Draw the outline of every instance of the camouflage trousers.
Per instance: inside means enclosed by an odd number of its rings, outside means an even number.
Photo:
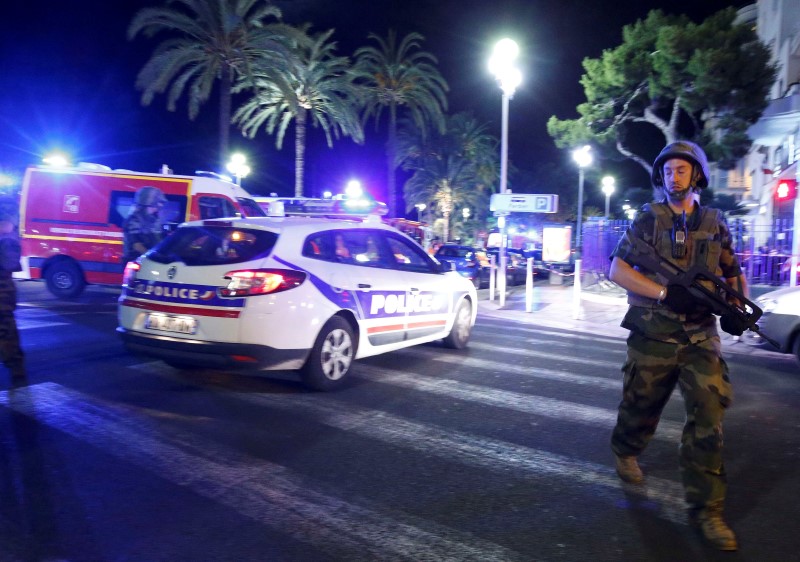
[[[623,367],[623,397],[619,406],[617,423],[612,435],[612,450],[619,456],[639,456],[654,434],[662,412],[677,384],[683,397],[686,415],[679,451],[680,469],[687,502],[695,508],[725,499],[727,483],[722,456],[723,442],[722,422],[726,408],[732,403],[733,394],[727,366],[721,356],[720,337],[713,337],[697,344],[674,344],[649,339],[632,331],[628,341],[627,361]]]
[[[14,314],[16,307],[16,288],[13,279],[0,277],[0,359],[6,367],[13,371],[22,368],[24,356],[20,345],[20,341]]]

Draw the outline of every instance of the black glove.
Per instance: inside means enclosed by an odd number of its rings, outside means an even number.
[[[687,288],[682,285],[674,284],[667,285],[667,294],[662,303],[673,311],[680,314],[688,314],[697,310],[698,304],[696,300],[692,295]]]
[[[722,315],[720,318],[720,325],[723,331],[734,336],[741,336],[747,328],[747,325],[744,320],[733,314],[728,313]]]

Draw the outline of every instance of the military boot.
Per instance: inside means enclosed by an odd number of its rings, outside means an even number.
[[[623,456],[615,455],[615,462],[616,472],[623,481],[630,483],[637,484],[642,482],[644,478],[643,473],[639,466],[635,456]]]
[[[692,526],[699,530],[705,539],[714,547],[720,550],[727,551],[734,551],[738,549],[738,543],[735,534],[723,519],[723,506],[722,502],[715,502],[704,507],[690,510],[690,522]]]

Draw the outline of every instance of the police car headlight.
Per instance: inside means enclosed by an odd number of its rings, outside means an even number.
[[[294,270],[274,269],[259,269],[255,270],[242,270],[230,271],[223,277],[229,281],[227,285],[218,289],[219,295],[223,297],[238,297],[271,294],[289,290],[298,286],[306,279],[306,273]]]

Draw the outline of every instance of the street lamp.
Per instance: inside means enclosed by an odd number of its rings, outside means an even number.
[[[615,187],[615,179],[611,176],[606,176],[602,178],[602,191],[605,196],[605,219],[608,220],[609,216],[610,196],[614,193]]]
[[[361,182],[358,180],[355,179],[348,181],[345,190],[346,195],[350,198],[354,199],[359,198],[363,196],[363,188]]]
[[[228,171],[236,177],[236,184],[241,186],[241,180],[249,174],[251,170],[247,164],[245,155],[241,153],[234,153],[230,158],[230,159],[226,166]]]
[[[418,222],[422,222],[422,212],[426,209],[427,205],[424,203],[419,203],[414,205],[417,211],[417,220]]]
[[[489,62],[489,69],[499,83],[502,93],[502,116],[500,193],[504,195],[507,191],[508,134],[508,124],[509,102],[522,80],[521,72],[513,65],[519,54],[519,48],[516,42],[505,37],[496,44]],[[505,302],[506,284],[505,280],[506,268],[506,249],[505,220],[497,220],[500,228],[499,268],[502,274],[499,278],[498,287],[500,295],[500,306],[504,306]]]
[[[579,168],[579,188],[577,214],[576,236],[575,240],[576,250],[580,255],[582,244],[581,234],[583,203],[584,179],[584,168],[590,165],[592,161],[591,148],[588,144],[583,147],[573,150],[572,155]]]

